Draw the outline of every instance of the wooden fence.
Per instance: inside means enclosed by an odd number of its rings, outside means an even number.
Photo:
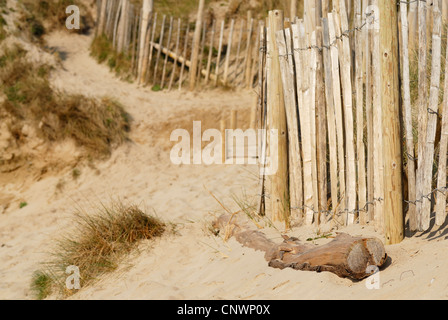
[[[385,212],[384,205],[393,188],[403,195],[401,207],[396,211],[402,211],[410,231],[424,231],[446,224],[448,116],[448,87],[448,77],[444,76],[442,51],[446,45],[443,35],[441,8],[436,0],[428,7],[425,1],[399,1],[398,19],[390,29],[390,35],[400,37],[397,61],[393,67],[397,70],[397,78],[392,80],[382,67],[391,52],[382,52],[380,11],[376,0],[353,0],[353,13],[348,16],[344,1],[333,0],[333,11],[315,14],[313,10],[306,11],[302,19],[285,20],[281,11],[270,11],[267,27],[262,30],[260,38],[260,50],[258,128],[278,129],[279,141],[275,148],[269,147],[267,137],[262,142],[263,147],[277,153],[279,159],[277,175],[261,176],[261,192],[260,211],[264,211],[265,195],[269,195],[270,209],[274,220],[299,221],[307,225],[324,223],[331,220],[338,225],[373,224],[378,231],[385,232],[388,215],[397,213]],[[385,132],[390,134],[392,126],[399,130],[399,145],[402,150],[394,151],[399,161],[385,164],[386,150]],[[397,83],[396,96],[400,112],[388,119],[387,108],[395,103],[385,104],[383,93],[395,79]],[[402,182],[392,187],[386,182],[391,170],[402,173]],[[411,17],[418,10],[417,28],[409,28],[407,16]],[[440,79],[445,79],[444,90]]]
[[[98,11],[97,35],[104,35],[111,41],[116,52],[126,54],[131,60],[131,72],[140,84],[157,86],[161,89],[181,88],[187,84],[192,89],[202,86],[223,86],[251,88],[256,85],[258,74],[258,47],[261,21],[257,21],[248,14],[247,20],[240,20],[230,19],[229,22],[203,19],[204,1],[200,0],[197,20],[193,22],[154,13],[151,8],[137,7],[129,0],[98,0]]]

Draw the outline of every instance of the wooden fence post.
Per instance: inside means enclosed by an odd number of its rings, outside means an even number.
[[[270,135],[273,130],[277,130],[278,139],[276,148],[270,144],[270,152],[271,162],[277,160],[277,171],[270,176],[271,184],[270,193],[272,221],[285,221],[290,215],[288,181],[288,161],[286,117],[282,81],[281,82],[278,48],[275,39],[276,31],[283,30],[284,18],[283,11],[279,10],[269,11],[268,49],[268,62],[270,66],[268,77],[268,120]],[[277,149],[277,154],[273,154],[275,149]]]
[[[389,0],[379,0],[380,22],[380,46],[381,72],[382,76],[381,85],[382,115],[382,120],[384,174],[384,201],[383,210],[386,244],[395,244],[401,242],[404,237],[403,201],[402,190],[402,167],[401,146],[400,123],[399,119],[400,109],[399,59],[398,44],[398,15],[396,3]]]
[[[205,0],[199,0],[199,5],[193,41],[192,53],[191,57],[190,76],[190,84],[189,86],[191,92],[195,89],[196,83],[198,64],[198,59],[201,33]]]

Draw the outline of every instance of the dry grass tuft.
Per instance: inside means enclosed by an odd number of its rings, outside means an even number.
[[[130,117],[121,105],[114,101],[109,99],[96,100],[79,95],[68,95],[55,92],[49,84],[48,77],[51,68],[45,65],[35,65],[26,60],[26,51],[19,47],[6,50],[0,58],[0,90],[6,97],[0,107],[16,119],[15,123],[19,126],[21,122],[31,122],[43,138],[48,141],[60,141],[71,137],[79,146],[84,147],[88,154],[96,157],[109,156],[114,148],[127,140],[127,134],[130,130]]]
[[[120,202],[114,202],[109,206],[101,205],[94,214],[88,214],[81,210],[75,211],[73,223],[75,229],[58,241],[54,252],[52,261],[45,263],[45,271],[37,271],[33,276],[31,288],[36,298],[43,299],[52,293],[57,291],[64,296],[74,294],[77,290],[67,290],[66,285],[66,269],[70,266],[76,266],[80,272],[80,282],[81,288],[85,287],[94,282],[100,275],[116,270],[124,257],[132,251],[140,240],[149,239],[161,236],[166,231],[166,225],[158,219],[146,214],[134,205],[127,206]]]

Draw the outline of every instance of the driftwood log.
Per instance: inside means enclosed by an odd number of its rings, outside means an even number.
[[[327,271],[334,273],[340,277],[347,278],[354,280],[360,280],[371,275],[377,267],[383,266],[386,261],[387,257],[383,243],[378,238],[369,238],[353,237],[347,234],[340,233],[330,242],[324,245],[318,246],[312,244],[300,242],[297,238],[285,236],[283,243],[278,244],[267,238],[265,234],[257,230],[252,229],[249,224],[238,219],[236,215],[223,215],[215,221],[214,227],[223,231],[226,239],[233,237],[241,244],[246,247],[265,252],[265,257],[270,267],[282,269],[290,267],[297,270],[314,271],[318,272]]]

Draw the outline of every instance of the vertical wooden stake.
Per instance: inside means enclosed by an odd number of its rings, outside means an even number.
[[[335,111],[336,127],[337,133],[338,155],[339,181],[339,189],[340,193],[339,198],[339,208],[343,213],[346,208],[346,191],[345,168],[344,131],[343,114],[341,96],[342,96],[340,79],[339,74],[340,74],[339,63],[338,50],[335,46],[331,46],[330,48],[331,68],[332,66],[333,95]],[[335,13],[329,13],[328,16],[330,43],[334,43],[336,38],[335,27]]]
[[[432,47],[432,63],[430,91],[428,110],[432,110],[432,112],[428,112],[428,120],[427,133],[425,141],[425,147],[422,177],[422,191],[423,195],[427,195],[431,193],[432,189],[433,166],[434,162],[435,144],[436,131],[438,116],[438,103],[440,87],[441,63],[441,50],[442,24],[441,13],[438,6],[438,1],[433,1],[433,24]],[[427,230],[430,226],[430,217],[432,201],[429,199],[423,196],[421,214],[422,216],[420,229]]]
[[[289,158],[290,198],[291,215],[296,218],[300,217],[302,212],[301,208],[303,205],[302,168],[301,161],[301,154],[299,138],[297,106],[296,89],[294,75],[295,75],[294,68],[295,70],[293,55],[293,51],[291,47],[291,32],[289,28],[277,32],[276,39],[279,51],[281,74],[285,100],[286,115],[288,131],[288,154]]]
[[[327,120],[329,144],[330,175],[330,189],[331,193],[332,209],[335,210],[338,204],[338,185],[337,140],[335,112],[333,89],[333,78],[331,65],[330,46],[330,39],[328,21],[327,17],[322,19],[323,33],[323,43],[324,47],[323,52],[323,63],[325,79],[325,94],[327,110]]]
[[[352,95],[351,70],[351,53],[349,39],[342,36],[342,42],[339,47],[339,56],[341,68],[341,77],[344,108],[345,130],[346,162],[347,173],[346,180],[346,194],[348,214],[347,219],[347,224],[353,224],[355,216],[353,212],[356,208],[356,164],[354,142],[353,98]],[[349,29],[348,25],[347,14],[344,1],[340,1],[340,27],[339,24],[339,18],[334,19],[337,24],[336,30],[339,37],[342,35],[342,31]]]
[[[405,127],[406,145],[407,155],[408,153],[407,162],[408,188],[408,200],[414,202],[416,198],[416,187],[415,166],[414,155],[415,153],[412,120],[412,112],[410,87],[409,54],[408,36],[407,3],[400,3],[401,17],[401,22],[403,50],[402,77],[403,99],[403,115],[404,117],[403,122]],[[417,230],[416,217],[416,207],[414,203],[410,203],[408,211],[409,221],[409,228],[413,231]]]
[[[212,29],[211,33],[209,51],[207,64],[206,71],[205,79],[205,83],[207,86],[210,77],[211,63],[212,63],[214,44],[215,30],[215,26],[216,22],[217,21],[213,20]]]
[[[439,192],[437,195],[437,199],[435,209],[436,215],[436,219],[435,223],[439,226],[445,222],[446,218],[446,210],[447,192],[446,188],[447,176],[447,169],[446,171],[447,164],[448,142],[448,74],[448,68],[446,68],[445,73],[445,79],[443,107],[441,133],[439,155],[439,164],[438,171],[437,188],[440,190],[444,190],[445,187],[445,192]],[[447,51],[447,60],[448,58],[448,49]],[[446,3],[444,1],[444,6]]]
[[[251,16],[251,11],[249,11],[248,17],[248,21],[250,21],[248,33],[247,38],[247,43],[245,59],[244,64],[244,76],[245,84],[246,88],[250,88],[250,82],[252,59],[251,59],[253,45],[252,47],[252,39],[254,20]]]
[[[422,185],[423,177],[423,163],[425,155],[424,156],[425,147],[424,142],[426,138],[428,116],[427,107],[428,94],[427,77],[427,48],[426,27],[427,23],[426,18],[426,3],[422,1],[418,1],[418,13],[419,31],[418,29],[419,41],[418,49],[419,57],[418,66],[419,70],[418,79],[419,88],[418,95],[418,165],[416,181],[416,196],[419,200],[423,195]],[[417,216],[417,225],[419,231],[423,231],[421,219],[422,217],[421,212],[422,209],[421,202],[417,202],[416,208]]]
[[[180,75],[179,82],[179,90],[183,89],[182,88],[183,82],[183,76],[185,68],[187,56],[188,43],[189,37],[189,24],[187,20],[187,26],[185,36],[184,48],[183,53],[183,58]]]
[[[181,20],[179,17],[178,21],[177,40],[176,38],[175,52],[176,56],[174,60],[172,73],[171,74],[168,90],[170,91],[174,82],[174,78],[176,73],[177,66],[179,53],[180,37],[181,31]]]
[[[149,34],[148,26],[150,23],[150,17],[152,16],[153,6],[153,0],[144,0],[143,2],[141,24],[139,41],[139,45],[140,51],[139,49],[138,64],[138,80],[139,84],[143,83],[145,76],[144,71],[147,65],[144,62],[148,55],[147,46],[148,32]]]
[[[234,27],[235,21],[236,20],[232,19],[229,33],[227,49],[226,56],[225,64],[224,69],[223,81],[225,85],[227,84],[229,71],[230,64],[231,54],[233,39]]]
[[[153,78],[153,85],[157,84],[156,83],[157,74],[159,62],[161,55],[163,47],[162,48],[164,36],[165,30],[166,15],[164,15],[162,21],[161,32],[159,42],[159,46],[157,54],[156,61],[154,69]]]
[[[380,22],[380,46],[381,68],[382,79],[381,84],[383,135],[384,184],[384,200],[383,213],[385,220],[384,224],[386,240],[386,244],[395,244],[401,242],[404,237],[403,201],[402,192],[402,172],[401,141],[399,116],[400,105],[399,63],[398,40],[398,16],[397,7],[395,3],[388,0],[379,0]]]
[[[238,74],[240,58],[241,44],[245,26],[245,22],[243,19],[241,22],[241,26],[240,33],[238,41],[237,51],[235,65],[235,73],[233,79],[235,84],[238,76]]]
[[[205,44],[207,33],[207,26],[206,22],[203,23],[202,34],[201,45],[200,52],[198,60],[198,68],[197,66],[198,73],[197,77],[199,78],[199,82],[202,75],[203,69],[202,70],[203,62],[203,57],[205,48]]]
[[[96,35],[99,36],[103,34],[105,30],[106,18],[107,0],[101,0],[100,15],[98,21],[99,21],[98,26],[96,31]]]
[[[297,0],[291,0],[290,9],[290,17],[291,21],[294,21],[297,16]]]
[[[312,147],[311,138],[312,133],[311,126],[311,97],[309,87],[311,69],[310,66],[310,50],[299,50],[307,47],[307,42],[305,32],[304,23],[298,20],[291,27],[293,34],[293,40],[296,69],[297,97],[302,147],[303,159],[303,190],[304,194],[303,198],[305,221],[306,225],[312,225],[315,210],[316,211],[315,203],[313,177],[313,166],[312,155],[313,151]]]
[[[273,221],[288,221],[290,215],[288,177],[288,157],[287,136],[286,117],[282,83],[280,73],[279,55],[275,37],[276,31],[283,30],[284,16],[283,11],[279,10],[269,11],[269,31],[268,52],[267,56],[270,61],[270,72],[268,75],[268,122],[270,134],[276,130],[278,138],[276,147],[271,145],[269,147],[271,152],[270,156],[272,161],[277,161],[277,171],[270,176],[271,183],[270,194],[272,218]],[[278,149],[275,155],[275,149]]]
[[[162,74],[161,86],[162,90],[164,88],[166,71],[166,67],[168,59],[168,54],[165,55],[165,56]],[[169,33],[167,41],[166,49],[169,50],[170,50],[170,46],[172,34],[173,20],[174,20],[172,16],[170,19]]]
[[[218,53],[216,65],[215,74],[215,81],[214,85],[217,86],[219,78],[220,65],[221,61],[222,52],[223,40],[224,31],[225,23],[226,22],[222,21],[221,26],[220,36],[218,49]]]
[[[363,77],[362,63],[363,59],[362,33],[358,32],[355,35],[355,58],[356,56],[355,65],[355,73],[356,109],[357,135],[356,139],[357,145],[357,156],[358,178],[358,208],[362,209],[366,206],[367,200],[365,160],[364,129],[364,110]],[[356,26],[360,26],[362,22],[362,11],[361,0],[354,0],[356,20]],[[363,226],[367,221],[367,211],[361,211],[359,215],[359,221]]]
[[[153,57],[154,45],[156,31],[157,25],[157,12],[155,12],[154,16],[154,20],[151,33],[151,37],[149,45],[149,50],[148,55],[149,55],[148,59],[144,59],[142,74],[142,80],[146,85],[149,81],[149,76]]]
[[[193,43],[191,59],[190,74],[190,91],[194,91],[196,84],[197,71],[198,65],[198,58],[200,42],[201,32],[202,25],[205,0],[199,0],[199,5],[196,23],[195,30],[193,38]]]

